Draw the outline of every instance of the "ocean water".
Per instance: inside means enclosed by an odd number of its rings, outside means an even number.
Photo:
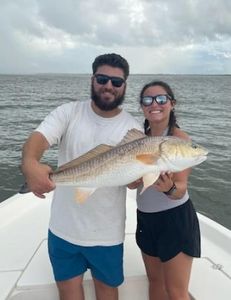
[[[231,105],[231,76],[203,75],[157,75],[131,75],[128,81],[127,91],[124,108],[135,116],[142,123],[143,119],[138,102],[138,96],[143,84],[155,79],[163,80],[170,84],[175,92],[177,101],[176,112],[178,123],[192,138],[196,142],[208,148],[209,152],[208,159],[199,166],[194,167],[189,179],[189,190],[190,196],[197,210],[210,218],[231,229],[231,186],[230,182],[231,174],[231,123],[230,119]],[[40,74],[38,75],[0,75],[0,191],[0,202],[17,193],[24,180],[19,169],[21,157],[21,151],[23,143],[32,131],[51,110],[63,103],[79,100],[83,101],[89,99],[90,83],[90,75],[52,74]],[[57,147],[53,147],[45,154],[43,161],[54,167],[56,166]]]

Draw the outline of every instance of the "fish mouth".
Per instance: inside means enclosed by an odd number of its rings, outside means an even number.
[[[207,158],[207,154],[206,154],[204,155],[203,155],[199,157],[198,156],[197,162],[198,164],[206,160]]]

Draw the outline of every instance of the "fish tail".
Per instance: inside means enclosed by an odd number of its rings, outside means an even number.
[[[25,182],[20,188],[19,193],[22,194],[29,193],[30,191],[29,187],[28,186],[27,182]]]

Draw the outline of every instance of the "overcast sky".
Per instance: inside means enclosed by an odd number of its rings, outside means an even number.
[[[0,0],[0,73],[91,73],[91,64],[96,56],[103,53],[119,53],[127,59],[130,65],[131,73],[198,74],[231,74],[231,0],[100,0]]]

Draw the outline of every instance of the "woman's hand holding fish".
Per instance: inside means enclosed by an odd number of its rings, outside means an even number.
[[[166,172],[161,173],[158,179],[153,185],[153,186],[157,191],[161,192],[165,192],[169,191],[172,187],[174,183],[173,180],[173,173],[168,172]]]

